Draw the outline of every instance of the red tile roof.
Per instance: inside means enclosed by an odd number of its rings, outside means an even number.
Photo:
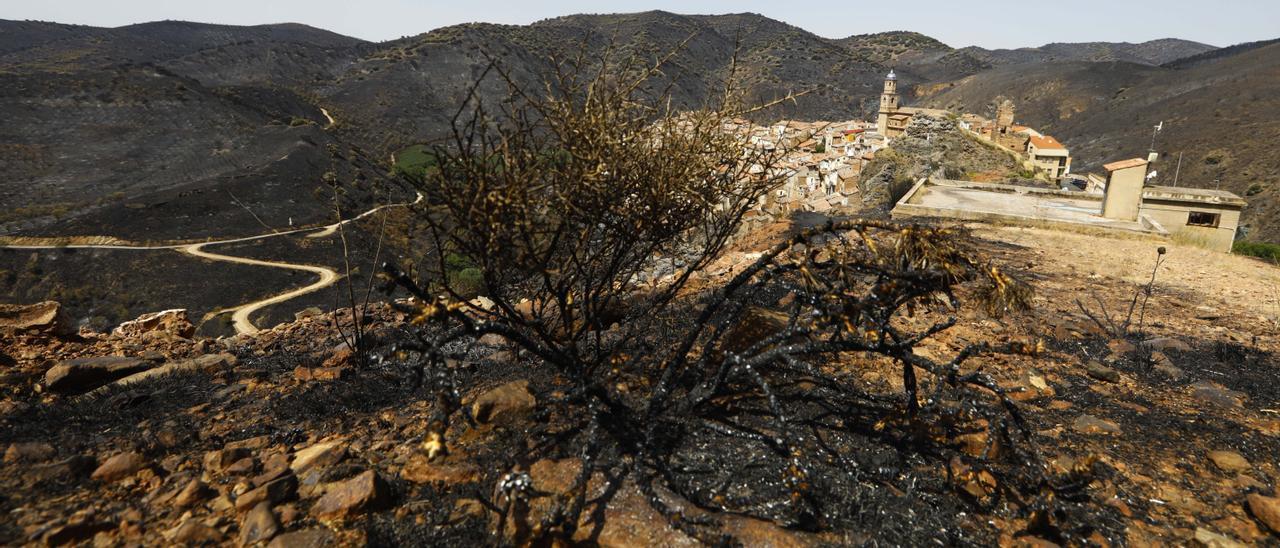
[[[1039,149],[1065,149],[1067,148],[1051,136],[1038,137],[1033,135],[1030,138],[1030,143]]]

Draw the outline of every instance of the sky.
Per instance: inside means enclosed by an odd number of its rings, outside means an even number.
[[[999,0],[981,1],[946,0],[878,1],[671,1],[667,0],[594,2],[582,0],[469,1],[355,0],[0,0],[0,19],[29,19],[110,27],[166,19],[242,25],[297,22],[372,41],[380,41],[414,35],[444,26],[475,21],[524,25],[541,19],[576,13],[610,13],[660,10],[691,14],[756,12],[829,38],[892,30],[910,30],[923,33],[956,47],[1016,48],[1055,42],[1112,41],[1139,42],[1155,38],[1176,37],[1220,46],[1280,37],[1280,0],[1064,0],[1035,2]]]

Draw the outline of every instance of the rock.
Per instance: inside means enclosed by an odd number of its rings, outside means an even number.
[[[206,471],[212,473],[220,473],[233,464],[247,457],[251,454],[249,450],[244,448],[238,448],[228,447],[221,450],[211,451],[206,453],[203,459],[203,466]]]
[[[333,442],[318,443],[296,452],[293,460],[289,466],[296,473],[301,473],[312,468],[324,468],[338,463],[346,456],[346,445],[340,441],[331,441]]]
[[[205,499],[210,495],[210,491],[207,487],[201,480],[197,478],[188,482],[181,491],[179,491],[172,501],[174,505],[179,508],[186,508],[194,505]]]
[[[367,511],[379,509],[389,502],[388,488],[375,471],[370,470],[348,480],[331,485],[324,496],[311,508],[311,515],[322,520],[338,520]]]
[[[86,455],[75,455],[65,460],[53,463],[44,464],[28,467],[27,476],[32,482],[39,482],[53,479],[62,480],[69,478],[81,478],[98,466],[96,460]]]
[[[1275,534],[1280,535],[1280,498],[1263,496],[1258,494],[1251,494],[1246,497],[1246,505],[1250,513],[1259,521],[1265,525]]]
[[[232,463],[222,470],[223,472],[229,475],[244,475],[253,472],[256,464],[254,459],[250,457],[246,457]]]
[[[192,517],[187,519],[179,525],[168,532],[167,537],[176,544],[188,546],[195,546],[221,543],[224,537],[218,530],[204,525],[199,519]]]
[[[48,443],[38,442],[11,443],[4,454],[3,462],[7,463],[26,462],[44,462],[49,460],[56,456],[56,451],[54,447]]]
[[[1180,368],[1173,364],[1172,360],[1160,352],[1153,352],[1152,354],[1154,363],[1153,370],[1175,381],[1182,380],[1185,376],[1185,372]],[[1158,356],[1163,359],[1154,359]]]
[[[330,381],[339,380],[345,377],[350,368],[345,366],[339,367],[317,367],[311,368],[303,366],[297,366],[293,373],[295,379],[302,382],[319,381]]]
[[[1125,355],[1133,352],[1137,350],[1137,347],[1127,340],[1118,338],[1110,340],[1107,344],[1107,347],[1111,353],[1119,355]]]
[[[1228,408],[1238,408],[1243,407],[1243,402],[1245,394],[1227,389],[1215,383],[1207,381],[1201,381],[1191,385],[1191,394],[1194,399]]]
[[[332,369],[341,368],[352,364],[355,358],[355,354],[349,346],[342,344],[335,348],[323,363],[322,368]]]
[[[1141,342],[1140,347],[1151,350],[1166,352],[1171,350],[1181,352],[1188,352],[1192,350],[1188,344],[1180,340],[1169,337],[1160,337],[1146,340]]]
[[[1073,429],[1079,432],[1087,434],[1117,434],[1121,433],[1121,429],[1116,423],[1102,419],[1086,414],[1081,414],[1073,423]]]
[[[489,333],[481,336],[477,341],[477,343],[488,346],[503,346],[507,344],[507,339],[501,335],[494,333]]]
[[[1087,374],[1092,378],[1103,381],[1113,383],[1119,382],[1120,378],[1119,372],[1114,369],[1110,368],[1095,360],[1089,360],[1086,365]]]
[[[1198,526],[1194,535],[1194,540],[1200,545],[1209,548],[1244,548],[1245,545],[1231,538],[1226,536]]]
[[[290,473],[244,493],[237,498],[235,502],[236,510],[242,512],[249,510],[261,503],[266,502],[272,504],[283,502],[296,496],[298,488],[298,482],[297,477]]]
[[[98,533],[114,529],[118,526],[113,523],[97,520],[90,517],[74,518],[66,523],[48,528],[40,538],[45,545],[54,546],[81,542],[92,538]]]
[[[30,305],[0,304],[0,331],[7,330],[41,332],[58,335],[70,335],[72,331],[59,303],[55,301],[46,301]]]
[[[219,353],[206,355],[191,359],[173,362],[124,377],[114,382],[114,386],[125,386],[165,375],[186,372],[202,371],[208,373],[215,373],[232,367],[237,363],[237,359],[234,355],[227,353]],[[105,387],[96,390],[100,393]]]
[[[300,320],[321,315],[323,314],[323,310],[318,307],[309,307],[295,313],[295,320]]]
[[[144,468],[148,465],[147,460],[140,454],[133,452],[128,452],[115,455],[109,458],[98,467],[91,475],[91,479],[111,483],[131,476]]]
[[[1027,386],[1039,391],[1047,390],[1049,387],[1046,377],[1042,373],[1037,370],[1032,369],[1027,371],[1024,379]]]
[[[786,329],[790,319],[788,315],[784,313],[759,307],[749,307],[743,313],[740,320],[724,333],[720,347],[722,352],[741,352],[747,350],[758,342]]]
[[[275,537],[268,546],[268,548],[321,548],[338,545],[334,534],[330,530],[322,528],[313,528],[286,533]]]
[[[181,338],[190,338],[194,333],[196,327],[188,320],[186,309],[173,309],[145,314],[133,320],[122,323],[112,331],[112,336],[122,338],[137,337],[147,333],[159,332]]]
[[[437,483],[449,486],[475,482],[479,480],[481,472],[476,466],[468,462],[454,463],[434,463],[424,453],[415,453],[404,466],[400,475],[403,479],[416,483]]]
[[[47,371],[45,375],[45,387],[54,392],[71,395],[83,393],[117,380],[151,368],[153,364],[144,360],[119,356],[103,356],[105,357],[82,358],[62,361]]]
[[[241,546],[247,546],[269,540],[281,531],[281,526],[271,509],[270,502],[261,502],[251,509],[243,518],[240,523],[240,532],[239,541]]]
[[[471,412],[476,421],[482,424],[499,424],[508,423],[528,415],[536,406],[537,400],[528,388],[529,382],[524,380],[510,382],[481,394],[471,403]]]
[[[1195,318],[1203,320],[1216,320],[1222,317],[1221,313],[1217,309],[1207,306],[1200,305],[1195,308]]]
[[[1240,472],[1247,471],[1251,469],[1250,463],[1241,455],[1237,452],[1217,450],[1209,452],[1208,457],[1218,468],[1226,472]]]

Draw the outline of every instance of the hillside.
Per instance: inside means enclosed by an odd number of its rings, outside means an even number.
[[[1075,172],[1097,171],[1104,162],[1147,154],[1153,126],[1165,121],[1155,147],[1165,155],[1158,169],[1163,184],[1172,184],[1179,152],[1184,154],[1177,184],[1186,186],[1221,187],[1246,197],[1251,202],[1245,216],[1251,239],[1280,240],[1280,218],[1277,214],[1280,155],[1269,145],[1280,138],[1280,45],[1270,44],[1190,63],[1183,68],[1156,67],[1123,62],[1009,66],[922,90],[924,94],[916,99],[930,105],[989,115],[990,103],[998,96],[1010,97],[1018,106],[1018,120],[1054,135],[1073,150]]]
[[[362,125],[370,139],[401,146],[441,134],[468,86],[488,64],[490,55],[520,83],[538,82],[550,68],[548,58],[571,60],[581,51],[602,52],[612,48],[616,63],[634,54],[647,64],[674,52],[656,85],[672,84],[676,105],[702,105],[722,88],[737,49],[738,77],[749,86],[753,97],[763,100],[782,97],[791,92],[810,91],[809,95],[768,114],[772,118],[844,119],[871,115],[877,100],[872,92],[888,68],[806,31],[757,15],[687,16],[661,12],[635,14],[566,16],[525,26],[475,24],[450,27],[387,44],[360,59],[352,68],[318,91],[340,117]],[[479,88],[479,95],[492,101],[505,95],[507,87],[494,77]]]
[[[1218,48],[1214,46],[1186,40],[1167,38],[1138,43],[1119,42],[1052,43],[1032,48],[1002,49],[964,48],[965,52],[994,66],[1062,62],[1107,62],[1118,61],[1156,66],[1187,57],[1205,53]]]
[[[0,523],[0,543],[184,543],[310,545],[485,544],[518,540],[567,497],[582,465],[563,400],[566,382],[537,359],[510,351],[506,341],[477,340],[447,373],[477,419],[455,410],[448,431],[449,452],[438,456],[424,440],[441,404],[414,388],[413,369],[394,355],[413,344],[405,314],[382,304],[366,310],[378,365],[360,366],[331,326],[341,313],[307,318],[252,336],[191,340],[160,327],[140,334],[114,336],[90,330],[74,338],[35,330],[0,330],[0,428],[7,456],[0,465],[1,509],[14,518]],[[1122,310],[1148,278],[1155,242],[1020,228],[983,229],[980,246],[1004,270],[1027,273],[1037,292],[1033,310],[1002,317],[949,308],[958,323],[918,351],[926,356],[947,355],[976,341],[1041,340],[1039,355],[982,358],[981,372],[1008,395],[1022,426],[999,438],[982,429],[950,431],[893,413],[901,391],[901,370],[853,356],[825,365],[874,398],[820,411],[818,443],[842,459],[821,467],[813,492],[829,518],[811,528],[789,527],[768,505],[747,506],[712,524],[746,545],[844,545],[911,539],[912,544],[1031,544],[1070,539],[1095,545],[1188,545],[1195,541],[1268,545],[1277,539],[1259,515],[1280,501],[1268,495],[1280,476],[1274,457],[1280,450],[1276,384],[1277,269],[1261,262],[1173,244],[1145,312],[1146,332],[1114,338],[1074,305],[1084,285],[1095,289],[1088,307]],[[791,455],[769,450],[766,436],[730,437],[722,429],[692,428],[700,443],[677,449],[682,472],[661,499],[696,516],[706,508],[693,504],[714,487],[749,494],[775,486]],[[648,504],[635,470],[607,468],[589,475],[590,503],[574,538],[606,545],[698,545]],[[1008,454],[1045,459],[1038,490],[1003,493],[1022,478],[998,468],[972,470],[967,463]],[[512,477],[528,481],[529,508],[504,523],[500,494]],[[755,245],[731,249],[724,263],[738,268],[786,233],[785,226],[766,229]],[[122,373],[63,377],[70,364],[116,366]],[[805,379],[796,386],[774,384],[778,397],[825,392]],[[742,397],[719,407],[726,416],[747,405]],[[853,435],[858,444],[826,444]],[[695,481],[708,474],[716,487]]]

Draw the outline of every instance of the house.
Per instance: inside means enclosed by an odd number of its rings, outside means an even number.
[[[1038,168],[1046,172],[1052,180],[1059,180],[1070,171],[1071,158],[1068,149],[1051,136],[1036,136],[1032,135],[1028,139],[1026,147],[1026,153],[1030,161]]]

